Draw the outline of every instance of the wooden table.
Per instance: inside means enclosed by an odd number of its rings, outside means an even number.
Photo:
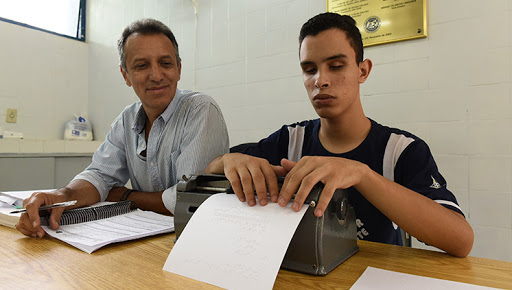
[[[164,263],[174,243],[175,234],[168,234],[107,246],[98,250],[92,254],[88,254],[51,237],[37,239],[25,237],[15,230],[0,226],[0,288],[5,289],[157,289],[165,288],[176,289],[211,289],[216,287],[197,281],[176,275],[162,270]],[[512,263],[472,257],[464,258],[456,258],[443,253],[363,241],[358,241],[361,250],[326,276],[321,277],[280,270],[274,285],[274,289],[349,289],[368,266],[400,272],[506,289],[512,289]]]

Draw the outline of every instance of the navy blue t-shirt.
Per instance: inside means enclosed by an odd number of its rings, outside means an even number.
[[[369,166],[372,170],[401,185],[425,196],[452,210],[463,214],[457,203],[455,196],[447,189],[445,180],[439,171],[428,146],[423,140],[405,131],[381,125],[371,119],[371,130],[363,142],[354,150],[340,154],[335,154],[328,151],[321,144],[318,136],[320,125],[320,118],[284,126],[273,134],[257,143],[250,146],[239,147],[238,152],[266,159],[273,165],[279,165],[282,158],[298,161],[302,156],[327,156],[340,157],[361,162]],[[355,208],[358,239],[401,245],[402,241],[400,230],[395,224],[376,208],[352,186],[349,190],[349,203]]]

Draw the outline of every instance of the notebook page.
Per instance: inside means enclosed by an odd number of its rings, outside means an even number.
[[[136,210],[129,213],[105,219],[77,224],[67,225],[60,226],[58,230],[53,230],[47,226],[41,226],[48,235],[61,240],[86,252],[91,253],[101,247],[111,243],[131,240],[163,233],[174,232],[174,217],[159,214],[149,211]]]

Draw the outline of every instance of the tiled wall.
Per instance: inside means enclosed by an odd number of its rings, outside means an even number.
[[[427,39],[400,43],[366,49],[367,57],[373,59],[375,66],[371,77],[363,88],[363,104],[368,115],[382,122],[400,127],[416,133],[429,143],[441,170],[447,179],[449,187],[454,191],[475,232],[475,243],[471,255],[512,261],[512,198],[512,136],[510,128],[512,124],[512,21],[512,1],[491,1],[484,4],[480,1],[428,1],[429,35]]]
[[[178,39],[183,65],[179,88],[201,90],[213,96],[222,107],[227,123],[232,144],[257,140],[269,134],[282,124],[316,116],[308,101],[302,84],[298,59],[297,33],[303,23],[312,15],[325,11],[325,2],[316,0],[276,1],[216,0],[200,0],[196,19],[192,0],[119,1],[101,1],[89,0],[88,5],[88,19],[89,69],[89,95],[91,120],[96,123],[98,136],[107,134],[110,122],[120,112],[109,108],[127,105],[137,98],[132,91],[124,85],[119,69],[114,45],[123,27],[135,19],[145,17],[157,18],[170,26]]]
[[[512,261],[512,113],[512,0],[481,1],[475,0],[429,0],[428,5],[428,38],[366,48],[366,56],[373,60],[374,68],[368,81],[362,88],[362,99],[367,115],[380,122],[412,131],[429,143],[441,170],[449,182],[476,234],[472,256]],[[137,18],[154,17],[168,24],[177,36],[183,61],[181,88],[202,90],[213,96],[222,107],[228,126],[232,144],[259,140],[286,123],[316,117],[303,88],[298,61],[297,33],[302,23],[315,14],[325,11],[325,0],[199,0],[197,19],[191,0],[89,0],[87,25],[88,74],[82,78],[89,80],[85,89],[82,83],[44,105],[70,108],[75,113],[75,105],[85,101],[83,91],[88,91],[88,112],[95,128],[96,138],[103,139],[112,121],[122,108],[137,99],[130,88],[126,87],[119,71],[115,43],[123,27]],[[26,100],[33,103],[41,97],[39,87],[49,99],[51,95],[45,85],[66,84],[66,79],[53,80],[41,69],[38,74],[29,74],[36,82]],[[9,66],[18,66],[14,74],[0,69],[0,92],[5,92],[4,82],[28,85],[20,81],[32,67],[22,60]],[[77,61],[87,57],[80,53],[70,62],[80,67],[87,67]],[[36,132],[40,125],[32,122],[25,132]],[[25,48],[24,54],[31,55],[30,60],[37,61],[31,50]],[[6,60],[3,41],[0,59]],[[0,95],[0,105],[6,102],[5,93]],[[11,30],[1,23],[0,30]]]
[[[7,22],[0,21],[0,34],[2,39],[0,46],[0,61],[2,65],[0,71],[0,125],[5,130],[22,132],[25,139],[62,139],[64,134],[64,126],[66,122],[73,118],[75,114],[80,114],[88,111],[88,81],[87,77],[88,65],[88,51],[85,43],[12,24]],[[16,123],[6,123],[6,114],[7,108],[17,109],[18,115]]]

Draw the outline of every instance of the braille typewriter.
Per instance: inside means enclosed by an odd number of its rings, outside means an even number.
[[[348,193],[344,190],[339,189],[334,192],[330,205],[321,218],[314,216],[314,210],[319,198],[323,186],[320,182],[312,190],[305,202],[309,206],[294,235],[288,248],[281,267],[289,270],[316,275],[325,275],[358,251],[357,240],[357,233],[354,208],[348,204]],[[222,192],[234,194],[230,184],[224,175],[210,175],[206,174],[192,176],[177,184],[177,199],[174,217],[176,236],[178,238],[197,208],[211,195]],[[283,183],[284,179],[279,179],[279,186]]]

